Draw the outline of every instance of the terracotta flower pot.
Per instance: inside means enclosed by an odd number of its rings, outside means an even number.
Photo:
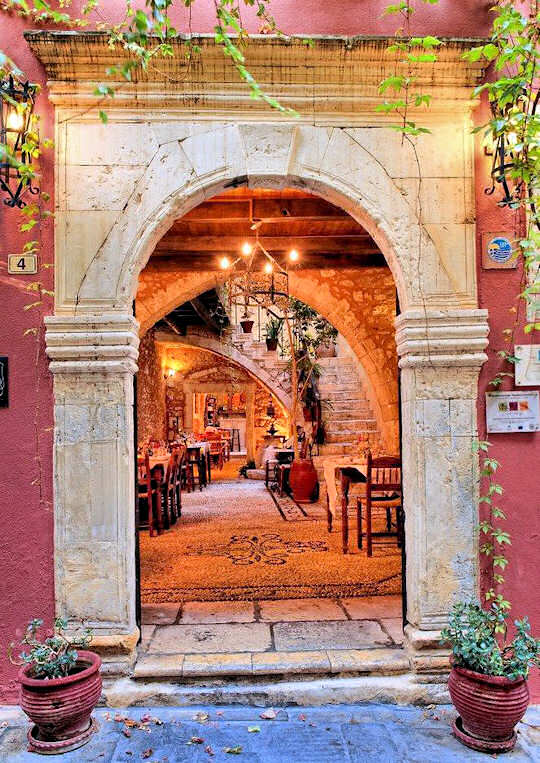
[[[241,320],[240,322],[241,328],[242,326],[243,333],[251,333],[254,322],[253,320]]]
[[[278,340],[276,339],[268,339],[267,337],[266,342],[266,346],[268,351],[276,351],[278,346]]]
[[[40,679],[32,678],[32,665],[25,665],[19,672],[18,680],[21,685],[20,698],[20,706],[26,714],[37,726],[29,732],[30,747],[36,752],[61,752],[74,749],[89,740],[92,731],[91,714],[101,695],[102,683],[100,672],[101,660],[97,654],[88,651],[78,650],[77,671],[66,677],[51,679]]]
[[[450,695],[453,703],[460,715],[463,734],[456,734],[461,741],[475,749],[491,750],[496,749],[511,749],[515,743],[514,727],[522,718],[529,704],[529,693],[527,681],[522,678],[512,680],[505,677],[484,675],[461,667],[453,667],[450,674],[448,684]],[[471,737],[468,741],[464,736]]]
[[[316,470],[311,459],[296,459],[292,462],[289,479],[289,483],[292,490],[294,500],[298,503],[308,503],[312,501],[318,481]]]
[[[317,348],[316,353],[316,357],[321,358],[328,358],[336,356],[336,342],[327,342],[322,344]]]

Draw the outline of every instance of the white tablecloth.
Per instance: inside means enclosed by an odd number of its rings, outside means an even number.
[[[155,455],[149,456],[150,469],[152,470],[155,466],[161,465],[165,474],[170,458],[170,454],[165,454],[163,455]]]
[[[188,448],[195,448],[197,447],[201,449],[206,454],[210,452],[210,442],[208,441],[200,441],[198,442],[194,442],[187,445]]]
[[[324,476],[326,484],[328,500],[328,507],[333,517],[336,513],[338,491],[337,493],[336,470],[341,467],[351,467],[356,468],[360,471],[365,474],[366,470],[366,460],[358,457],[350,456],[337,456],[328,458],[323,461]]]

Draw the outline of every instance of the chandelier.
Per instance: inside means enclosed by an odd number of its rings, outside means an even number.
[[[289,278],[287,269],[265,248],[259,237],[259,229],[265,220],[260,220],[251,224],[251,229],[255,231],[255,240],[253,244],[245,241],[242,245],[239,255],[232,261],[228,256],[223,256],[220,261],[220,267],[229,273],[226,285],[226,290],[229,307],[234,306],[240,307],[244,312],[243,317],[247,318],[249,307],[279,307],[285,310],[289,302]],[[291,249],[288,254],[288,263],[297,263],[299,256],[297,249]]]
[[[28,140],[31,125],[37,86],[28,82],[20,85],[11,75],[6,79],[0,82],[0,189],[8,195],[3,202],[10,207],[24,208],[25,204],[21,197],[26,189],[33,194],[39,193],[39,189],[33,187],[22,166],[30,161],[31,147]]]

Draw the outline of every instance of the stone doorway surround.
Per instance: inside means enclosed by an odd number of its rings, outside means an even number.
[[[487,343],[487,312],[476,308],[473,165],[469,87],[479,79],[480,67],[460,60],[465,43],[450,40],[425,76],[437,91],[434,107],[424,116],[433,133],[418,138],[417,152],[423,173],[420,185],[417,161],[393,130],[388,116],[374,112],[378,82],[393,63],[384,59],[385,40],[332,38],[309,50],[297,40],[257,39],[253,44],[254,75],[263,82],[267,68],[258,69],[257,54],[266,65],[278,59],[289,83],[272,83],[273,90],[305,112],[298,120],[270,112],[250,100],[209,38],[202,39],[205,70],[196,68],[181,85],[146,80],[126,86],[108,107],[109,124],[103,126],[91,104],[96,73],[107,54],[106,40],[97,33],[34,32],[25,36],[47,70],[52,101],[56,104],[56,159],[57,181],[55,314],[47,319],[47,350],[54,379],[55,413],[55,561],[57,613],[92,627],[113,671],[129,670],[138,636],[135,612],[133,376],[137,369],[138,325],[131,313],[138,277],[155,245],[174,220],[205,199],[239,183],[255,187],[297,187],[319,195],[342,208],[363,224],[385,255],[398,289],[401,311],[395,325],[400,360],[407,571],[407,636],[413,672],[430,674],[444,668],[447,658],[433,649],[454,597],[476,593],[478,564],[476,538],[477,464],[470,448],[476,432],[477,382]],[[332,322],[356,351],[369,357],[369,344],[352,335],[338,295],[322,289],[305,300]],[[200,274],[196,294],[212,275]],[[422,223],[417,215],[419,187],[423,212]]]

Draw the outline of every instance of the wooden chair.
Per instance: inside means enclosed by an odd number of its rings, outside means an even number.
[[[171,525],[175,524],[177,519],[176,494],[176,486],[175,486],[178,458],[176,453],[172,453],[168,463],[165,478],[161,486],[162,509],[164,518],[164,528],[169,530]]]
[[[225,461],[230,461],[231,443],[231,434],[230,430],[224,429],[219,430],[223,447],[223,457]]]
[[[176,469],[174,481],[176,496],[177,519],[181,518],[182,508],[182,494],[183,472],[185,464],[186,450],[185,446],[180,446],[176,451],[177,460],[176,461]]]
[[[187,489],[189,493],[195,490],[195,485],[197,483],[201,492],[205,482],[205,474],[206,470],[203,461],[205,458],[204,453],[202,456],[199,447],[193,447],[187,446],[187,453],[186,465],[187,477]]]
[[[148,526],[150,537],[163,533],[163,521],[161,505],[161,481],[160,477],[153,477],[150,468],[149,456],[147,453],[144,457],[139,457],[137,461],[138,473],[138,514],[137,523],[138,529],[146,529]]]
[[[216,465],[219,470],[223,470],[224,460],[224,447],[222,443],[221,438],[217,439],[213,438],[209,440],[210,448],[210,456],[213,461]]]
[[[358,548],[362,549],[364,533],[366,538],[367,557],[372,557],[373,546],[372,541],[373,537],[396,537],[398,548],[401,548],[403,541],[403,519],[401,473],[401,461],[398,457],[384,456],[373,458],[368,450],[367,463],[365,505],[365,533],[363,532],[362,497],[358,498],[357,505],[357,520]],[[384,509],[386,514],[386,531],[372,532],[372,515],[374,507]],[[395,525],[392,521],[392,511],[395,507]]]

